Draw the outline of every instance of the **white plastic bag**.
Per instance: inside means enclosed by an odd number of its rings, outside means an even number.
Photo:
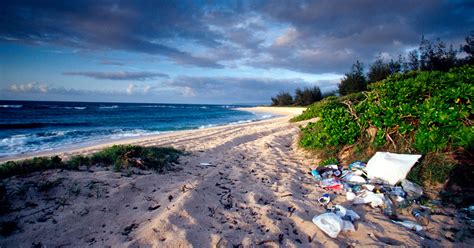
[[[351,173],[346,174],[343,179],[347,182],[361,184],[365,184],[366,182],[366,180],[362,177],[359,175],[353,174],[355,173],[349,172]]]
[[[342,219],[337,215],[333,213],[325,213],[320,215],[314,216],[312,220],[314,224],[315,224],[325,233],[329,236],[333,238],[336,238],[337,236],[343,228],[344,227],[344,223]]]
[[[355,232],[355,228],[353,224],[349,221],[343,221],[343,230],[341,231],[348,232]]]
[[[378,152],[368,161],[366,169],[367,173],[369,179],[380,179],[392,185],[394,185],[401,180],[405,178],[410,170],[419,159],[422,155],[398,154],[386,152]]]
[[[348,209],[346,211],[346,215],[344,215],[350,217],[351,220],[355,220],[360,219],[360,217],[355,211]]]
[[[356,196],[355,193],[349,191],[347,192],[346,193],[346,198],[348,201],[352,201],[354,200]]]
[[[383,205],[383,194],[376,194],[372,192],[368,192],[368,191],[360,195],[355,197],[354,201],[352,202],[355,204],[363,204],[370,203],[371,207],[374,208]]]

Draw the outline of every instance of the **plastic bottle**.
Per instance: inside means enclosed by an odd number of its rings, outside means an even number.
[[[426,226],[429,224],[428,214],[427,211],[422,211],[418,209],[413,209],[412,212],[412,214],[421,225]]]
[[[399,224],[406,227],[410,229],[418,232],[423,230],[423,227],[411,221],[407,220],[402,221],[398,221],[392,220],[392,222]]]
[[[395,208],[392,201],[391,202],[390,198],[385,195],[384,194],[383,201],[384,206],[383,208],[383,212],[386,216],[393,217],[391,216],[396,216],[395,209]]]

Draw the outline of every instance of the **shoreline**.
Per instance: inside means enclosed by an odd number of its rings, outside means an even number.
[[[83,144],[73,145],[65,148],[49,150],[4,157],[0,157],[0,163],[11,161],[17,161],[27,159],[31,159],[35,157],[52,156],[59,155],[62,159],[66,159],[71,156],[83,154],[89,154],[113,145],[129,145],[138,144],[146,142],[156,142],[160,139],[175,135],[192,134],[196,132],[207,130],[216,130],[234,127],[236,126],[252,124],[282,118],[288,118],[299,114],[306,108],[302,107],[267,107],[260,106],[256,107],[233,108],[234,110],[250,112],[255,114],[258,113],[268,113],[276,116],[269,118],[246,122],[240,123],[231,123],[201,128],[175,131],[163,131],[163,133],[146,135],[135,137],[131,137],[114,140],[106,140],[95,142],[92,144]]]

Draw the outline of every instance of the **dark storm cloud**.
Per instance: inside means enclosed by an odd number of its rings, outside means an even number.
[[[127,1],[123,2],[105,1],[78,1],[73,3],[65,1],[3,1],[0,10],[0,40],[11,41],[40,45],[45,43],[75,47],[83,49],[109,49],[143,53],[168,57],[172,61],[179,64],[215,68],[223,67],[215,61],[202,57],[196,56],[172,46],[165,45],[166,40],[178,38],[186,39],[196,43],[210,46],[219,44],[216,40],[216,34],[209,30],[205,24],[200,21],[203,10],[197,6],[187,3],[173,3],[169,1],[162,1],[156,4],[149,1]]]
[[[288,68],[299,71],[318,73],[331,71],[336,72],[347,71],[350,65],[357,59],[367,62],[371,61],[377,53],[386,53],[392,56],[403,54],[407,48],[417,46],[423,35],[431,39],[440,38],[448,42],[455,41],[468,34],[474,27],[474,9],[473,2],[465,1],[332,1],[305,1],[296,4],[290,1],[276,4],[266,4],[261,7],[261,13],[276,23],[287,23],[298,34],[296,40],[290,40],[285,44],[275,44],[266,51],[270,56],[263,60],[252,61],[252,65],[263,67],[279,67]]]
[[[3,1],[0,10],[0,40],[40,45],[49,44],[68,46],[86,50],[116,50],[162,56],[177,64],[213,68],[231,67],[245,65],[261,68],[282,68],[301,72],[316,73],[332,72],[339,73],[345,72],[356,59],[369,63],[379,52],[395,56],[407,49],[418,45],[422,35],[432,39],[439,37],[448,43],[461,41],[474,27],[474,1],[436,1],[432,0],[414,1],[381,1],[375,0],[345,1],[232,1],[210,5],[206,2],[190,1],[80,1],[72,3],[65,1]]]
[[[153,79],[159,77],[169,78],[168,74],[153,72],[148,72],[144,71],[138,72],[133,72],[119,71],[117,72],[66,72],[62,73],[63,75],[78,76],[83,76],[92,78],[96,79],[119,80],[144,80]]]

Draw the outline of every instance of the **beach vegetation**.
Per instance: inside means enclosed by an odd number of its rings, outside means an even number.
[[[277,96],[271,98],[272,104],[270,105],[275,106],[290,106],[294,103],[292,95],[288,92],[280,92],[280,93],[276,95]]]
[[[302,89],[298,88],[295,91],[295,95],[293,105],[298,106],[307,106],[315,102],[320,101],[323,97],[323,96],[319,87],[315,86],[316,87],[306,88]]]
[[[32,172],[50,169],[64,168],[64,164],[61,158],[57,156],[51,157],[37,157],[30,159],[18,161],[9,161],[4,163],[0,165],[0,178],[4,178],[16,175],[24,175]]]
[[[25,175],[29,173],[51,169],[61,169],[78,170],[82,166],[91,166],[95,165],[102,166],[112,166],[117,171],[121,171],[124,169],[129,169],[133,167],[143,169],[150,169],[161,172],[171,168],[173,164],[177,163],[180,156],[184,153],[171,147],[148,147],[129,145],[114,145],[88,156],[84,155],[80,155],[74,156],[67,160],[63,161],[59,156],[45,157],[36,157],[31,159],[16,161],[10,161],[0,164],[0,178],[5,178],[18,175]]]
[[[386,79],[370,84],[367,91],[351,94],[341,97],[330,97],[313,104],[299,116],[295,117],[292,121],[300,121],[319,117],[319,121],[310,123],[301,128],[300,146],[317,150],[334,150],[341,151],[349,147],[353,150],[357,146],[359,159],[368,159],[378,150],[408,153],[417,153],[425,155],[423,160],[409,173],[409,178],[418,182],[433,183],[444,182],[449,178],[452,171],[459,165],[460,161],[453,158],[460,154],[470,153],[474,147],[474,134],[472,101],[474,97],[474,66],[465,65],[461,67],[453,68],[447,72],[439,71],[413,71],[393,74]]]
[[[367,89],[367,80],[364,72],[364,68],[363,64],[359,61],[356,61],[352,66],[351,71],[345,74],[343,78],[338,86],[339,92],[342,95],[347,95],[353,93],[364,91]]]
[[[113,170],[120,171],[131,167],[135,167],[145,169],[152,169],[160,172],[170,168],[171,164],[178,162],[178,159],[182,152],[170,147],[147,147],[128,145],[115,145],[105,149],[92,155],[90,159],[92,164],[107,165],[113,165]]]

